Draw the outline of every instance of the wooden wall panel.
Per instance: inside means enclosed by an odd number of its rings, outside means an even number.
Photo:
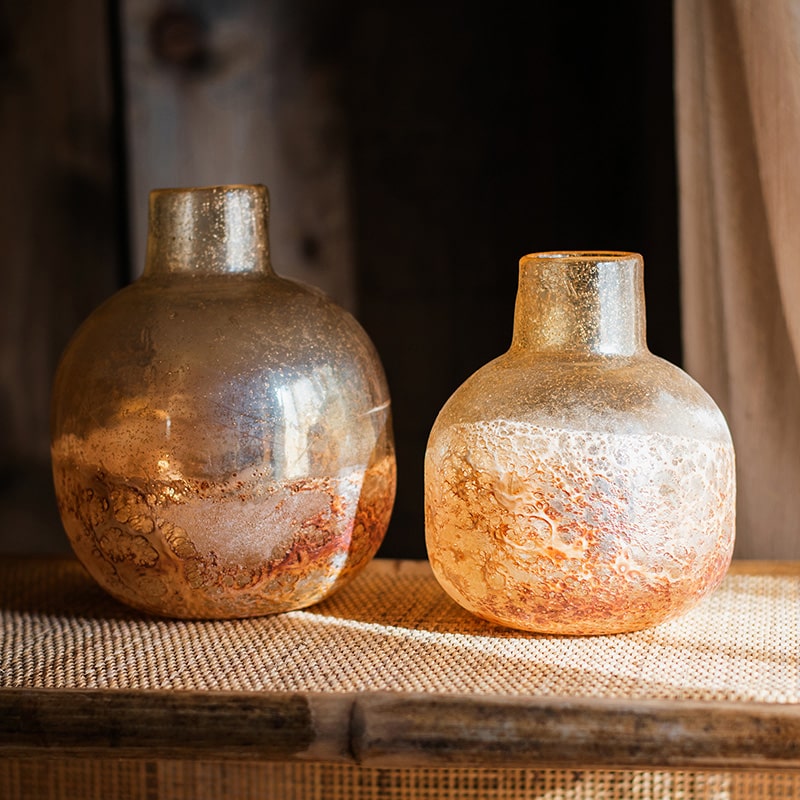
[[[0,127],[0,169],[5,187],[0,197],[0,239],[3,243],[2,291],[0,295],[0,387],[0,418],[3,454],[48,459],[49,386],[57,357],[71,332],[93,306],[114,290],[117,276],[117,241],[113,158],[111,78],[104,2],[91,0],[81,6],[49,0],[30,4],[3,4],[4,63],[0,76],[0,99],[3,123]]]
[[[315,283],[357,314],[380,350],[392,392],[399,461],[398,501],[382,556],[424,557],[422,463],[428,431],[443,402],[470,373],[509,346],[519,256],[534,250],[576,248],[634,249],[645,254],[650,339],[657,354],[680,361],[674,195],[669,0],[580,8],[562,4],[510,5],[490,14],[482,6],[455,2],[377,4],[362,0],[184,0],[130,0],[60,4],[46,0],[35,4],[4,4],[0,13],[0,165],[11,189],[1,198],[0,230],[5,246],[0,305],[0,464],[6,465],[5,490],[14,482],[22,456],[37,462],[46,486],[31,489],[12,520],[0,510],[0,528],[15,528],[47,492],[47,412],[50,377],[67,336],[100,300],[143,268],[148,193],[151,188],[238,182],[265,182],[272,196],[272,249],[277,272]],[[114,108],[124,109],[125,161],[113,144]],[[127,214],[130,231],[116,225]]]
[[[3,3],[0,9],[0,164],[4,190],[0,195],[0,238],[3,248],[0,274],[0,547],[14,549],[61,548],[60,529],[47,527],[55,515],[49,476],[49,403],[51,380],[61,351],[78,323],[116,287],[119,270],[113,131],[112,74],[105,2],[89,0],[80,4],[44,0],[34,3]]]
[[[316,27],[325,24],[328,4],[303,0],[232,0],[223,4],[205,0],[189,0],[179,6],[159,0],[123,0],[122,29],[127,118],[129,185],[134,275],[140,273],[144,258],[148,191],[154,188],[239,183],[265,183],[271,195],[271,249],[276,272],[319,286],[341,304],[351,309],[355,306],[348,199],[348,163],[340,105],[337,101],[337,66],[313,48]]]

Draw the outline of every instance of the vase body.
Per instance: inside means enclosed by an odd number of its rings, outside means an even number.
[[[144,276],[109,299],[86,320],[67,346],[56,373],[52,402],[52,464],[59,512],[75,553],[94,578],[117,599],[150,613],[187,618],[246,617],[300,608],[323,599],[366,564],[378,549],[389,522],[395,492],[395,466],[388,391],[381,365],[369,339],[354,318],[317,291],[276,275],[269,263],[266,190],[260,186],[233,186],[151,192],[147,260]]]
[[[735,537],[735,478],[733,446],[725,418],[705,391],[680,369],[651,354],[646,347],[641,256],[633,253],[575,253],[533,254],[522,258],[512,345],[508,352],[481,368],[458,389],[442,409],[430,433],[425,462],[426,543],[432,568],[441,585],[457,602],[482,618],[511,627],[553,634],[609,634],[645,628],[685,612],[720,583],[729,565]]]

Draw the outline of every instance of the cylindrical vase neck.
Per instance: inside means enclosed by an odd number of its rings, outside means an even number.
[[[520,274],[515,313],[512,349],[575,356],[611,355],[630,356],[646,349],[642,258],[639,254],[619,252],[568,252],[564,253],[538,253],[525,256],[520,260]]]
[[[149,208],[149,224],[145,276],[169,274],[200,275],[250,274],[272,274],[269,256],[268,229],[268,194],[263,185],[233,185],[196,188],[155,190],[150,193]]]

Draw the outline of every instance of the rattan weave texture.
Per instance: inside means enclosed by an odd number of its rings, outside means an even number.
[[[216,622],[166,620],[145,616],[120,605],[95,586],[76,561],[65,559],[33,561],[13,559],[0,562],[0,687],[343,692],[382,691],[752,702],[797,703],[800,699],[800,575],[729,575],[719,589],[688,615],[650,630],[608,637],[566,638],[534,635],[496,627],[469,615],[442,593],[426,563],[375,561],[362,575],[329,600],[307,610],[248,620]]]
[[[346,692],[381,691],[750,702],[797,703],[800,695],[800,574],[731,574],[718,591],[687,616],[649,631],[610,637],[579,639],[535,636],[491,626],[469,615],[444,596],[425,563],[375,561],[361,577],[328,601],[313,608],[276,617],[228,622],[173,621],[146,617],[114,602],[97,588],[73,559],[0,561],[0,687]],[[264,797],[293,800],[432,800],[436,798],[524,800],[725,800],[800,798],[800,778],[797,774],[672,771],[456,768],[371,768],[345,764],[156,760],[14,758],[0,759],[0,797],[16,800],[42,799],[253,800]]]

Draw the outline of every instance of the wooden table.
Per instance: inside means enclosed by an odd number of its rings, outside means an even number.
[[[649,631],[610,637],[578,638],[538,636],[492,626],[465,613],[442,592],[425,562],[374,561],[363,575],[328,601],[303,611],[253,620],[222,622],[163,621],[127,609],[106,596],[72,559],[5,559],[0,564],[0,796],[13,796],[21,777],[11,769],[43,758],[73,764],[125,759],[129,765],[167,762],[262,765],[262,769],[320,767],[362,771],[466,770],[499,773],[679,772],[719,777],[730,788],[734,773],[779,776],[799,790],[800,742],[800,562],[735,562],[723,586],[689,615]]]

